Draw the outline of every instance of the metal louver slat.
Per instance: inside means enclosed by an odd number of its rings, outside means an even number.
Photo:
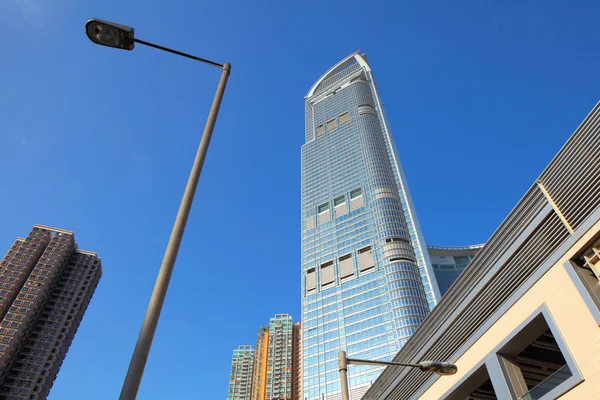
[[[569,187],[570,185],[570,191],[563,195],[549,192],[553,198],[562,199],[557,201],[557,204],[561,210],[570,210],[576,207],[582,199],[583,201],[588,196],[581,196],[585,194],[586,186],[589,187],[587,180],[599,176],[594,172],[598,171],[598,165],[588,165],[586,166],[581,166],[581,172],[577,175],[570,176]],[[573,190],[573,188],[578,188],[581,190]]]
[[[593,111],[588,115],[561,149],[541,175],[541,178],[550,182],[554,180],[556,176],[560,176],[562,172],[561,168],[556,168],[557,165],[563,165],[571,158],[573,153],[577,150],[577,144],[585,140],[587,128],[596,121],[600,113],[600,108],[597,104]]]
[[[597,108],[590,114],[540,177],[540,181],[544,186],[548,193],[572,228],[576,229],[600,203],[600,191],[597,184],[600,173],[600,142],[599,138],[600,126],[600,108]]]
[[[499,272],[485,289],[487,296],[476,296],[461,315],[458,323],[447,330],[445,335],[432,346],[424,355],[424,359],[449,359],[466,341],[474,332],[482,326],[485,322],[528,277],[548,258],[569,235],[559,218],[553,213],[540,225],[538,229],[516,253],[513,257],[500,268]],[[411,393],[425,382],[429,377],[412,370],[407,372],[402,385],[394,390],[388,398],[392,400],[401,400],[410,398]]]
[[[584,175],[583,172],[586,168],[588,169],[594,165],[587,156],[593,154],[597,154],[600,147],[600,143],[595,140],[593,136],[591,136],[588,142],[582,143],[581,145],[573,155],[560,166],[563,168],[556,168],[562,173],[551,180],[542,176],[541,178],[542,182],[545,182],[553,188],[553,193],[558,196],[561,196],[572,187],[571,182],[572,175]]]
[[[553,187],[557,194],[560,194],[561,187],[566,184],[568,185],[570,175],[579,168],[579,166],[587,163],[587,160],[581,155],[588,154],[594,151],[594,147],[598,144],[593,142],[595,138],[591,137],[586,140],[572,143],[570,148],[565,149],[566,152],[560,163],[555,163],[549,167],[549,171],[555,172],[552,176],[544,173],[540,176],[540,179],[547,184]]]
[[[571,217],[573,221],[573,224],[580,225],[583,220],[589,216],[597,206],[596,202],[588,202],[587,204],[583,205],[574,211]],[[588,197],[600,197],[600,176],[596,179],[588,183],[589,187],[592,188],[588,193]],[[597,174],[600,175],[600,170]]]
[[[573,193],[572,189],[576,186],[576,181],[582,181],[589,177],[590,177],[589,172],[598,169],[597,163],[591,162],[588,160],[583,160],[583,161],[574,165],[572,171],[564,171],[566,172],[562,180],[551,184],[545,183],[544,179],[540,180],[549,191],[553,198],[560,199],[566,199],[569,195]],[[588,149],[598,154],[598,148],[600,148],[600,142],[597,149]],[[560,204],[564,206],[565,201],[559,201]]]

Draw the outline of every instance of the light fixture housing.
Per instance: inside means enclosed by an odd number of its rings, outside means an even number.
[[[458,367],[454,364],[449,363],[445,362],[429,361],[424,361],[419,363],[421,371],[434,372],[442,376],[453,375],[458,371]]]
[[[91,19],[85,24],[87,37],[93,42],[100,45],[126,50],[133,50],[134,46],[134,28],[99,19]]]

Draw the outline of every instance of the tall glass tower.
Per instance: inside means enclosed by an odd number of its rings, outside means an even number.
[[[340,349],[347,350],[349,357],[388,360],[395,355],[437,302],[440,296],[412,202],[370,67],[365,56],[356,52],[335,65],[312,86],[305,99],[306,142],[302,147],[302,199],[303,397],[308,400],[333,400],[341,397],[336,355]],[[368,366],[351,366],[348,372],[352,399],[359,399],[382,370]]]

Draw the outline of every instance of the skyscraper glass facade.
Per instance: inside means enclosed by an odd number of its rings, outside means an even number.
[[[308,400],[338,399],[340,391],[337,357],[338,350],[346,350],[350,357],[385,360],[393,357],[408,339],[440,297],[424,242],[371,70],[364,55],[355,53],[338,63],[314,84],[306,98],[306,142],[302,147],[302,201],[303,397]],[[380,373],[382,369],[369,366],[353,366],[348,370],[352,396],[359,398]]]
[[[483,245],[473,245],[469,246],[450,247],[446,246],[427,246],[432,266],[442,297],[455,281],[466,268],[474,257],[483,247]]]

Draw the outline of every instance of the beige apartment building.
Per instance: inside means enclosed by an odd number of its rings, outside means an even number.
[[[528,400],[567,399],[600,399],[600,102],[589,114],[462,274],[393,360],[397,362],[414,363],[426,360],[447,361],[457,364],[458,372],[451,376],[438,376],[415,369],[388,367],[364,396],[364,400],[438,399],[461,400],[522,399]]]

